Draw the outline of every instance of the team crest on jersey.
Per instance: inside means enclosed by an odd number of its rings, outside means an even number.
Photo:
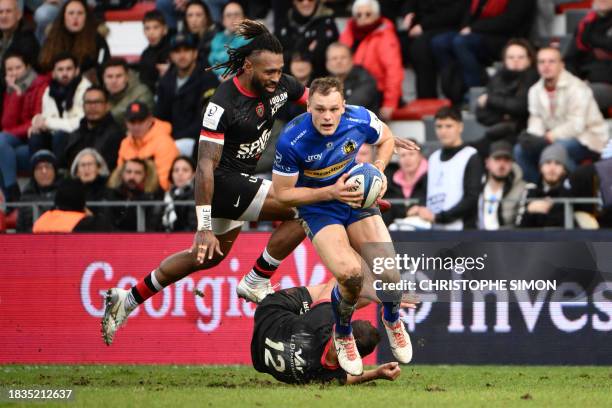
[[[256,106],[256,113],[260,118],[263,117],[264,113],[264,106],[262,102],[258,102],[260,103]]]
[[[332,149],[334,145],[333,142],[328,142],[326,145],[327,149]]]
[[[356,142],[352,140],[350,140],[346,142],[342,148],[343,152],[347,155],[350,154],[356,150]]]

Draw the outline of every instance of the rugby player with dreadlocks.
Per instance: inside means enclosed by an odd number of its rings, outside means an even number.
[[[270,278],[282,260],[290,254],[305,237],[305,232],[295,217],[294,210],[281,204],[276,198],[270,181],[253,176],[258,161],[269,141],[276,114],[288,101],[306,105],[309,91],[293,77],[283,74],[283,50],[279,41],[259,22],[245,20],[239,25],[238,34],[250,41],[242,47],[228,49],[229,60],[212,68],[225,68],[223,76],[233,76],[219,86],[205,109],[198,151],[198,164],[195,179],[195,196],[198,225],[192,248],[174,254],[163,260],[157,268],[129,290],[114,288],[107,290],[102,328],[103,340],[110,346],[116,331],[138,305],[164,288],[196,271],[211,268],[219,264],[229,252],[245,221],[259,221],[278,220],[284,221],[273,233],[265,249],[250,272],[242,278],[237,288],[238,296],[258,303],[267,295],[274,292],[270,283]]]

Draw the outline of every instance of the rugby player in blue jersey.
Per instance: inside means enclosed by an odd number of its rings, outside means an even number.
[[[291,121],[283,131],[278,141],[273,172],[273,186],[279,201],[288,206],[297,207],[305,229],[321,259],[337,280],[331,295],[333,313],[335,320],[333,339],[340,366],[350,375],[362,375],[363,365],[352,333],[351,318],[363,286],[364,273],[363,262],[371,268],[373,256],[395,257],[389,233],[383,222],[378,207],[361,209],[362,193],[351,191],[354,186],[346,184],[349,169],[355,164],[355,157],[361,145],[365,143],[378,146],[374,165],[383,173],[393,153],[394,140],[390,129],[371,112],[362,107],[345,105],[342,84],[337,78],[318,78],[311,84],[308,102],[308,111]],[[408,334],[399,318],[401,292],[378,293],[383,303],[383,321],[394,357],[401,363],[408,363],[412,357],[412,348]],[[388,282],[399,282],[399,273],[396,268],[385,271],[380,278]],[[368,243],[376,243],[379,252],[375,254],[368,250]],[[387,188],[385,179],[380,198]],[[408,148],[419,149],[415,144]]]

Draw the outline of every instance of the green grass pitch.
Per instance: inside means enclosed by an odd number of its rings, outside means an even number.
[[[71,388],[76,393],[72,402],[37,403],[33,406],[84,407],[168,407],[176,408],[185,406],[204,407],[333,407],[370,408],[428,407],[449,406],[456,407],[539,406],[570,407],[612,406],[612,367],[440,366],[404,365],[400,378],[394,382],[382,381],[347,387],[327,385],[292,386],[279,383],[269,376],[257,373],[252,367],[234,366],[123,366],[119,365],[61,366],[0,365],[0,387],[4,395],[0,406],[32,406],[32,403],[6,403],[6,393],[8,388]]]

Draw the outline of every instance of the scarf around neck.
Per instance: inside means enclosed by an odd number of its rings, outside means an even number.
[[[15,84],[20,90],[22,94],[29,88],[37,76],[35,71],[30,67],[26,72],[24,76],[16,80]],[[7,88],[7,93],[10,94],[16,91],[12,88]]]
[[[70,83],[64,86],[56,80],[52,80],[49,86],[49,94],[55,101],[61,117],[64,111],[69,111],[73,108],[74,96],[76,90],[81,81],[81,76],[79,75],[73,79]]]

